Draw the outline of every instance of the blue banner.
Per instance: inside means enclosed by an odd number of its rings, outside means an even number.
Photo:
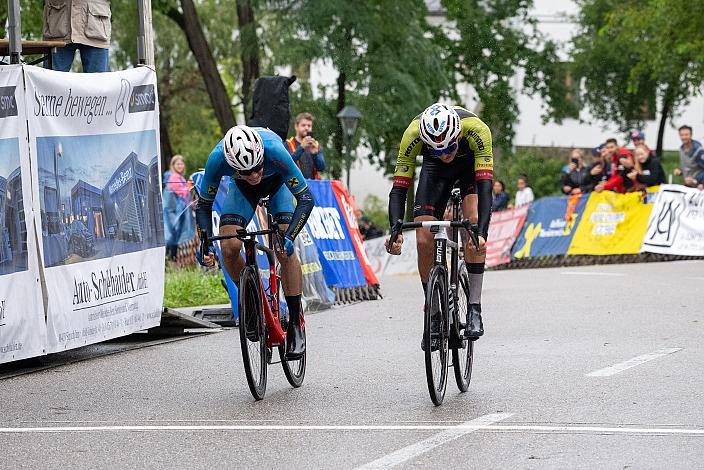
[[[520,234],[512,250],[512,257],[515,259],[566,254],[585,208],[589,195],[566,197],[548,197],[537,200],[531,206]]]
[[[308,220],[306,227],[318,250],[320,262],[328,285],[340,288],[366,286],[366,279],[361,265],[359,261],[342,213],[332,188],[330,181],[318,180],[309,180],[308,184],[313,194],[315,201],[315,206]]]

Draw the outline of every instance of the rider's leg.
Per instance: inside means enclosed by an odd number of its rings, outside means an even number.
[[[222,208],[222,215],[219,222],[219,235],[234,235],[238,230],[247,226],[254,214],[254,208],[252,204],[242,192],[235,182],[231,181],[229,185],[228,193]],[[245,261],[241,253],[242,242],[238,239],[234,238],[227,240],[222,240],[221,243],[222,254],[224,259],[222,261],[228,274],[234,283],[238,283],[240,274],[245,265]]]
[[[481,315],[481,297],[486,255],[486,247],[478,251],[469,237],[465,245],[465,260],[468,272],[469,280],[469,293],[467,319],[467,327],[465,331],[465,336],[476,339],[483,334],[483,325]],[[469,194],[464,197],[462,208],[464,217],[473,223],[477,223],[478,219],[478,198],[476,194]]]
[[[222,262],[230,278],[236,283],[238,283],[240,274],[245,265],[245,261],[241,254],[242,242],[241,240],[235,238],[220,241],[223,258]],[[239,225],[221,225],[219,229],[219,234],[224,236],[237,234],[237,230],[243,228]]]

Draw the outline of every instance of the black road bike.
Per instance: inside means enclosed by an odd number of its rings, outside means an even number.
[[[463,334],[469,298],[469,276],[464,262],[460,262],[460,229],[465,229],[476,248],[478,244],[478,229],[477,225],[461,219],[461,199],[460,190],[456,188],[451,193],[452,221],[397,222],[392,229],[391,244],[395,241],[399,233],[404,229],[430,228],[435,240],[434,263],[430,272],[425,303],[423,345],[427,383],[431,399],[437,407],[442,404],[446,390],[450,350],[452,354],[452,363],[457,386],[461,392],[466,392],[470,384],[473,360],[474,342],[466,339]],[[448,246],[450,250],[450,262],[448,271],[447,254]],[[445,228],[451,228],[449,239]]]

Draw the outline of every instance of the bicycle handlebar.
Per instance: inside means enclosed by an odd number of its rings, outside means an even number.
[[[204,228],[199,230],[201,257],[208,251],[210,245],[215,241],[226,240],[237,238],[243,241],[252,240],[257,236],[270,235],[275,235],[274,244],[283,247],[283,243],[282,242],[283,236],[281,232],[278,228],[278,224],[274,223],[273,224],[272,228],[256,231],[249,232],[245,229],[238,229],[237,234],[229,235],[220,235],[212,237],[208,237],[207,232]],[[256,242],[255,248],[267,254],[267,257],[273,256],[274,252],[272,249],[265,245]]]
[[[391,231],[389,245],[393,245],[403,229],[415,229],[424,227],[428,228],[433,227],[439,227],[462,228],[466,229],[474,245],[478,250],[479,243],[478,239],[479,233],[478,224],[473,224],[467,219],[460,221],[440,221],[436,220],[413,222],[405,222],[399,220],[392,226]]]

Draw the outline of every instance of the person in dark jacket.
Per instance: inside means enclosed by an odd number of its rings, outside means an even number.
[[[508,193],[505,190],[505,183],[501,180],[495,180],[493,184],[493,195],[492,206],[491,208],[492,212],[507,209],[510,197]]]
[[[571,154],[566,173],[562,172],[560,183],[563,194],[568,195],[579,194],[586,191],[582,190],[590,183],[589,175],[584,165],[584,157],[582,149],[573,149]]]
[[[295,135],[286,141],[286,145],[294,161],[299,168],[306,179],[320,179],[319,172],[325,170],[325,161],[323,151],[319,142],[313,138],[313,116],[309,113],[305,112],[297,115],[295,121]]]
[[[605,144],[600,145],[592,150],[592,163],[587,167],[588,181],[586,185],[582,187],[582,192],[587,193],[593,191],[596,186],[601,183],[605,183],[609,179],[611,172],[611,165],[609,160],[607,159],[608,151]]]
[[[637,146],[634,152],[634,155],[638,164],[627,176],[632,182],[642,184],[648,187],[663,184],[667,181],[664,170],[659,160],[651,155],[649,149],[644,146]]]

